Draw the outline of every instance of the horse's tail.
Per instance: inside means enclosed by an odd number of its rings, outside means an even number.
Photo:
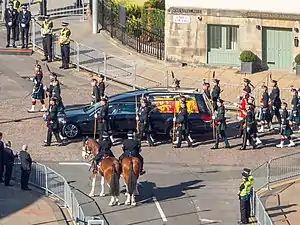
[[[128,182],[127,187],[128,185],[128,193],[131,195],[135,192],[137,183],[137,178],[135,174],[134,175],[133,167],[133,163],[131,160],[129,167]]]
[[[119,178],[120,178],[118,173],[117,172],[115,164],[113,164],[112,167],[110,183],[109,182],[110,190],[110,195],[113,196],[119,196],[120,190]]]

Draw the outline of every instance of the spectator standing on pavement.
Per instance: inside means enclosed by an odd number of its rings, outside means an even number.
[[[27,10],[27,5],[23,5],[22,8],[22,10],[19,15],[19,20],[21,27],[21,34],[22,48],[24,48],[28,49],[29,36],[29,32],[31,17],[31,12]]]
[[[44,21],[41,27],[41,34],[43,38],[43,43],[44,59],[41,60],[44,61],[52,62],[53,58],[52,53],[53,52],[52,47],[52,41],[53,23],[50,19],[49,21],[49,16],[45,16],[44,19]]]
[[[240,211],[241,219],[240,224],[248,224],[249,222],[250,209],[249,206],[251,185],[251,182],[249,182],[247,173],[243,172],[242,175],[242,181],[239,188],[239,192],[238,194],[240,202]]]
[[[0,134],[0,183],[4,182],[3,181],[4,164],[4,149],[5,145],[2,139],[3,137],[3,135],[1,131]]]
[[[69,28],[68,27],[69,24],[65,22],[62,22],[62,27],[63,27],[61,31],[60,30],[59,43],[61,48],[62,66],[58,68],[63,69],[69,69],[70,55],[70,38],[71,32]]]
[[[98,87],[100,98],[104,97],[105,95],[105,88],[106,88],[104,80],[104,76],[102,74],[100,77],[100,81],[98,83]]]
[[[5,149],[4,147],[4,155],[5,173],[5,186],[10,186],[10,182],[13,168],[15,159],[16,158],[18,157],[17,153],[12,150],[11,147],[11,143],[9,140],[8,142]]]
[[[9,1],[8,8],[5,9],[5,16],[4,14],[6,28],[7,30],[7,43],[6,48],[10,47],[10,43],[11,35],[12,33],[12,38],[13,42],[12,43],[12,47],[16,48],[15,42],[16,40],[16,26],[18,18],[18,14],[17,10],[13,8],[13,3]]]
[[[21,10],[21,4],[19,0],[14,0],[12,1],[13,5],[13,8],[17,10],[18,15],[17,16],[15,31],[16,32],[15,35],[16,38],[15,41],[19,41],[20,33],[20,27],[19,18],[19,14]]]
[[[32,160],[30,154],[26,151],[28,151],[28,147],[27,145],[23,145],[19,155],[21,163],[21,189],[24,190],[30,190],[28,186],[29,177],[31,172],[31,170]]]

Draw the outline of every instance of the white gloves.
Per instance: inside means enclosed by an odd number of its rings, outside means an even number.
[[[139,120],[139,116],[136,116],[136,120],[138,121]]]
[[[176,118],[174,116],[173,121],[174,122],[176,122]]]
[[[46,85],[42,88],[46,91],[47,90],[47,86]]]
[[[234,101],[234,106],[238,106],[239,105],[235,102]]]
[[[90,103],[91,107],[94,103],[92,102]]]
[[[247,128],[247,132],[251,131],[250,130],[250,128]]]
[[[212,119],[215,120],[215,116],[212,116]]]
[[[241,97],[242,96],[237,96],[237,99],[240,99]]]
[[[98,117],[97,112],[95,115],[94,113],[94,118],[97,119]]]
[[[25,26],[26,25],[22,23],[21,26],[22,27],[24,28]]]
[[[8,26],[12,26],[12,22],[8,22]]]

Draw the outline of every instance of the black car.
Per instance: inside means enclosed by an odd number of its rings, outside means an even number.
[[[151,115],[151,121],[153,134],[165,134],[170,135],[172,132],[174,112],[174,106],[176,106],[176,110],[178,113],[179,105],[179,97],[183,95],[187,100],[187,104],[189,115],[189,126],[191,133],[202,133],[211,131],[211,113],[207,104],[208,100],[206,96],[193,90],[183,89],[176,90],[160,89],[143,89],[119,94],[109,97],[109,120],[113,134],[124,134],[131,130],[136,130],[136,111],[140,104],[140,98],[143,96],[148,97],[151,103],[155,105],[155,109]],[[66,106],[65,113],[59,116],[59,121],[62,128],[62,135],[70,139],[78,137],[80,135],[86,135],[93,134],[95,122],[94,114],[99,111],[101,107],[99,103],[92,106],[88,105]]]

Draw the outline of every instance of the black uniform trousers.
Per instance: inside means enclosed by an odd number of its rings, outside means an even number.
[[[153,145],[154,143],[153,144],[150,134],[151,136],[149,124],[148,123],[138,122],[138,126],[139,138],[141,140],[144,138],[142,137],[146,137],[146,138],[150,145]]]
[[[5,176],[4,181],[4,182],[7,187],[10,183],[11,177],[12,176],[13,164],[9,163],[5,165],[5,173],[4,178]]]
[[[51,60],[53,59],[52,54],[53,53],[52,48],[52,36],[51,34],[47,34],[47,36],[46,34],[44,38],[43,36],[43,45],[44,55],[46,59]]]
[[[3,154],[0,153],[1,154],[0,157],[0,180],[2,183],[3,180],[4,166]]]
[[[229,144],[225,130],[222,130],[217,128],[216,131],[216,140],[215,144],[218,148],[219,142],[220,139],[218,138],[221,137],[221,138],[224,143],[226,147],[229,147]]]
[[[21,36],[22,46],[25,46],[26,48],[28,47],[29,39],[29,27],[21,27]]]
[[[180,124],[176,129],[176,133],[177,141],[178,141],[176,145],[177,148],[180,148],[182,143],[183,139],[187,141],[188,143],[188,147],[191,147],[192,145],[192,143],[188,137],[189,133],[189,131],[188,127],[183,124]]]
[[[241,222],[245,224],[249,223],[248,210],[248,202],[250,202],[249,199],[246,198],[246,196],[242,196],[244,197],[240,197],[240,208]]]
[[[21,169],[21,188],[24,189],[28,188],[28,184],[30,173],[32,171],[28,170],[25,170]]]
[[[244,129],[243,132],[242,147],[242,149],[246,149],[247,144],[247,140],[249,140],[251,146],[252,145],[254,147],[255,147],[255,143],[253,137],[252,138],[253,134],[250,134],[252,133],[246,131],[246,129]]]
[[[67,69],[69,68],[70,56],[70,44],[63,44],[65,45],[61,45],[61,50],[62,64],[63,68]]]
[[[271,122],[272,122],[274,115],[276,116],[279,124],[281,124],[281,115],[279,109],[280,111],[280,107],[274,106],[272,103],[271,108],[271,119],[272,117]]]
[[[213,110],[216,111],[217,111],[218,108],[217,103],[218,102],[214,101],[212,102]]]
[[[142,166],[141,164],[141,168],[143,171],[144,159],[140,154],[133,153],[128,151],[125,151],[119,158],[119,159],[121,162],[124,158],[129,157],[134,157],[138,158],[141,162]]]
[[[10,42],[11,36],[12,35],[13,44],[15,43],[16,37],[16,25],[12,26],[10,26],[6,25],[7,33],[7,44],[11,43]]]
[[[15,41],[19,41],[20,37],[20,24],[18,20],[16,21],[15,30]]]
[[[52,137],[52,135],[53,133],[58,143],[62,143],[62,141],[59,135],[59,129],[53,129],[48,127],[47,136],[47,145],[50,145],[51,143]]]
[[[40,3],[40,15],[42,16],[46,16],[47,14],[47,4],[46,0],[42,0]]]
[[[106,121],[102,122],[98,122],[97,120],[97,132],[99,135],[99,144],[103,139],[103,133],[106,132],[108,133],[109,129],[109,123]]]

